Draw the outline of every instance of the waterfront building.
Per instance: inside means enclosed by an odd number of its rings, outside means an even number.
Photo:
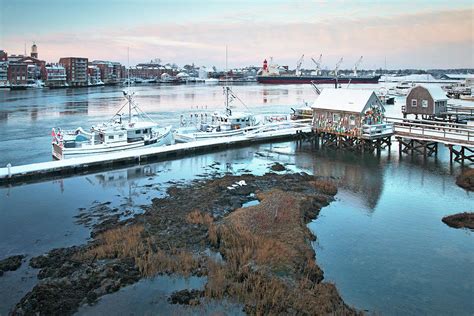
[[[25,63],[14,61],[8,62],[7,79],[12,86],[26,86],[28,82],[28,65]]]
[[[428,86],[418,85],[411,89],[406,98],[406,106],[401,108],[405,118],[409,114],[414,114],[418,118],[419,114],[423,118],[432,118],[436,116],[440,116],[442,113],[447,111],[447,104],[448,98],[445,91],[441,89],[441,87],[433,85]]]
[[[70,86],[74,87],[87,86],[88,84],[88,75],[87,71],[88,63],[88,59],[80,57],[61,57],[59,63],[65,68],[66,72],[67,82]]]
[[[116,84],[121,81],[122,77],[122,67],[120,63],[116,62],[97,60],[95,60],[90,63],[90,65],[98,67],[100,71],[100,78],[103,83],[108,85],[112,84]]]
[[[62,65],[58,64],[49,64],[45,66],[46,70],[46,78],[45,83],[47,87],[54,88],[63,87],[67,86],[67,80],[66,71],[64,67]]]
[[[383,123],[385,109],[384,108],[381,101],[373,90],[339,89],[332,89],[326,88],[321,93],[312,106],[314,121],[314,128],[337,133],[356,135],[361,135],[363,125],[371,125]]]
[[[130,69],[130,77],[146,79],[153,79],[160,78],[165,73],[170,76],[177,76],[178,70],[173,68],[171,65],[162,65],[156,62],[151,62],[149,63],[141,63],[136,65],[136,67]]]
[[[105,83],[102,81],[101,70],[98,66],[94,65],[89,65],[88,68],[88,79],[89,85],[102,85]]]
[[[8,75],[8,55],[5,51],[1,50],[0,51],[0,88],[9,86]]]

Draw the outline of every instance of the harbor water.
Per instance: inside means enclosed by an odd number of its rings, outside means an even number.
[[[446,314],[471,315],[474,311],[474,236],[471,230],[450,228],[441,221],[442,216],[473,210],[474,199],[472,194],[456,186],[455,177],[460,171],[459,165],[449,165],[449,153],[441,147],[437,158],[398,157],[397,145],[379,155],[357,155],[314,148],[310,143],[282,142],[228,150],[157,163],[37,183],[0,188],[0,259],[22,253],[29,259],[55,248],[84,244],[89,240],[90,229],[76,222],[79,211],[110,202],[110,207],[128,211],[127,217],[142,212],[142,205],[149,205],[153,198],[165,196],[167,187],[229,172],[236,174],[251,172],[256,175],[265,174],[274,162],[281,162],[292,172],[305,172],[329,178],[337,184],[339,189],[336,200],[322,210],[318,218],[308,225],[317,237],[314,246],[317,262],[324,272],[326,281],[334,283],[346,303],[360,310],[390,315]],[[91,89],[2,92],[2,106],[0,110],[0,165],[50,161],[50,128],[55,125],[70,128],[94,124],[110,117],[123,102],[119,86]],[[165,124],[178,124],[180,114],[187,115],[201,106],[213,110],[222,106],[222,87],[188,86],[157,87],[145,86],[136,88],[140,106],[156,120]],[[142,310],[154,314],[163,308],[170,288],[182,289],[187,284],[200,287],[202,280],[165,279],[157,278],[136,283],[100,299],[98,305],[81,307],[80,314],[99,314],[109,310],[107,306],[120,306],[121,313],[130,314],[140,302],[148,304]],[[288,113],[290,105],[299,106],[314,99],[313,88],[306,86],[269,86],[249,85],[235,87],[234,91],[252,111],[262,113]],[[0,278],[0,315],[5,315],[37,282],[37,270],[30,268],[26,262],[17,271],[7,272]],[[387,106],[388,115],[396,116],[402,104]],[[226,310],[237,308],[229,303]],[[210,311],[220,311],[214,304]],[[169,311],[182,312],[169,307]]]

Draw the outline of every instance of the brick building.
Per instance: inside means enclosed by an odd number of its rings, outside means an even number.
[[[88,59],[80,57],[64,57],[59,59],[59,63],[65,68],[66,72],[67,83],[72,87],[88,86]]]

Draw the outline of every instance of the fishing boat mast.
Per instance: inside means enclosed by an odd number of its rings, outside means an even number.
[[[226,105],[225,103],[226,112],[230,117],[231,113],[231,110],[229,104],[229,92],[230,88],[228,85],[228,47],[226,44],[226,49],[225,53],[226,57],[225,72],[225,82],[226,84],[224,88],[225,93],[226,97],[225,99]]]
[[[130,86],[130,69],[129,52],[129,46],[127,49],[127,55],[128,69],[127,73],[128,81],[128,85],[127,98],[129,105],[129,124],[131,123],[132,117],[131,111],[132,111],[131,101]]]

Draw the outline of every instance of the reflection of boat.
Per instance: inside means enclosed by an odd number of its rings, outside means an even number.
[[[121,111],[126,106],[124,105],[110,121],[93,127],[87,132],[80,127],[75,130],[69,131],[57,130],[53,129],[52,134],[53,139],[52,144],[52,154],[55,159],[62,159],[77,156],[90,155],[114,152],[142,147],[150,145],[164,145],[170,143],[171,139],[171,126],[164,128],[158,128],[157,124],[149,118],[147,114],[140,110],[133,100],[133,93],[128,93],[124,91],[129,110],[128,120],[123,120]],[[137,115],[132,117],[132,110],[136,111]]]

